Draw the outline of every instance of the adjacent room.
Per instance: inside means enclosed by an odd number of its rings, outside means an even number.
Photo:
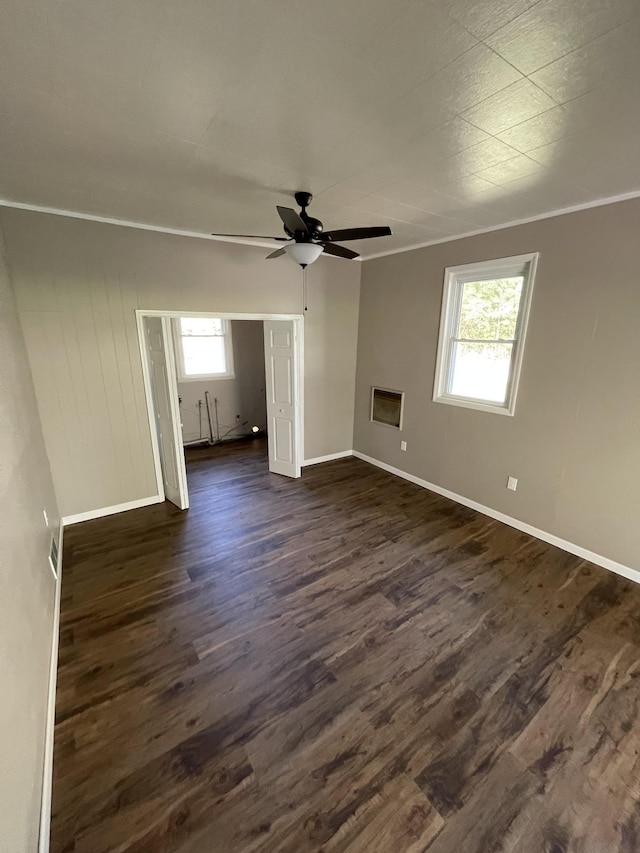
[[[177,389],[184,447],[205,443],[212,444],[266,433],[265,359],[263,323],[259,321],[238,321],[212,317],[204,318],[177,318],[174,328],[174,338],[177,369]]]
[[[175,316],[162,314],[139,314],[138,331],[143,362],[145,401],[150,421],[154,459],[159,495],[182,509],[189,509],[188,461],[199,462],[199,468],[207,472],[201,487],[213,484],[218,474],[216,463],[224,454],[222,444],[236,442],[235,451],[241,451],[240,441],[262,439],[258,445],[265,452],[268,448],[266,437],[267,409],[266,384],[273,386],[272,364],[264,355],[270,352],[268,342],[272,327],[259,320],[234,320],[229,317],[184,315]],[[254,450],[245,443],[244,448],[248,454]],[[241,459],[243,454],[236,452],[234,459]],[[278,471],[298,476],[299,472]],[[272,439],[272,458],[276,449]]]
[[[0,853],[636,853],[640,847],[640,282],[640,5],[634,0],[344,0],[316,5],[301,2],[5,0],[0,33],[0,481],[2,488],[0,631]]]

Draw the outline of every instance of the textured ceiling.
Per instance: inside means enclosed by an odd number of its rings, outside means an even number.
[[[310,212],[331,228],[389,223],[395,236],[350,246],[366,255],[410,246],[640,189],[640,1],[632,0],[325,0],[320,4],[302,0],[3,0],[0,42],[0,199],[200,232],[281,233],[274,205],[286,203],[295,189],[309,189],[316,195]]]

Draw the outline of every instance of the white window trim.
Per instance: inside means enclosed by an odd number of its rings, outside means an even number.
[[[176,361],[178,382],[196,382],[235,379],[233,356],[232,335],[232,329],[230,321],[224,318],[219,318],[223,322],[225,349],[225,359],[227,367],[227,371],[223,373],[212,373],[185,375],[184,370],[184,354],[182,344],[182,338],[180,322],[181,316],[173,319],[173,332],[177,357]],[[191,314],[187,316],[201,316],[195,314]],[[210,317],[213,315],[201,315]]]
[[[536,271],[539,253],[522,255],[446,268],[445,273],[433,395],[433,402],[510,416],[514,415]],[[524,275],[518,319],[513,348],[505,403],[491,403],[485,400],[458,396],[447,393],[449,362],[449,343],[455,331],[454,326],[459,316],[455,301],[460,299],[461,287],[466,281],[476,281],[483,278],[515,276]]]

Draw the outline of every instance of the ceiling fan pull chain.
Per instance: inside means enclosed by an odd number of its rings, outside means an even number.
[[[303,306],[305,313],[308,309],[307,302],[307,269],[305,266],[303,269]]]

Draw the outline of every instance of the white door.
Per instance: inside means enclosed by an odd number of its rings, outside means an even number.
[[[159,447],[163,481],[166,498],[181,509],[187,509],[189,505],[184,454],[181,431],[176,377],[175,360],[172,343],[170,319],[166,317],[146,317],[145,322],[145,334],[149,363],[149,370],[152,389],[153,404]]]
[[[269,471],[295,478],[300,476],[301,469],[298,444],[297,408],[298,410],[295,355],[295,321],[264,321],[265,362],[268,435]]]

